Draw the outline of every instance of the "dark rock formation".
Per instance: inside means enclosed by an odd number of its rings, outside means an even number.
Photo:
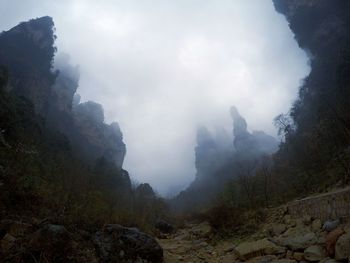
[[[240,115],[236,107],[232,106],[231,109],[231,114],[233,121],[233,126],[234,146],[236,151],[241,154],[248,155],[254,156],[264,154],[271,154],[275,152],[278,148],[278,143],[276,139],[262,131],[253,131],[253,133],[249,133],[247,129],[247,123],[245,119]]]
[[[148,235],[139,231],[137,228],[128,228],[113,224],[111,225],[106,225],[103,230],[96,233],[94,241],[100,258],[102,262],[138,262],[143,260],[147,262],[158,263],[163,262],[163,251],[155,239]]]
[[[162,233],[169,234],[174,232],[175,230],[174,226],[163,220],[158,220],[155,225],[155,228],[159,230]]]
[[[195,164],[197,171],[196,178],[200,179],[210,176],[214,172],[218,165],[219,151],[217,144],[210,132],[204,127],[200,127],[197,131],[197,145],[195,149]]]
[[[136,189],[135,190],[135,196],[139,198],[142,200],[152,199],[156,198],[156,195],[152,187],[147,183],[143,183],[139,185],[138,185]]]
[[[69,61],[70,59],[69,55],[65,54],[59,54],[55,56],[55,67],[58,71],[58,75],[54,84],[52,87],[52,97],[51,104],[54,104],[54,108],[60,112],[64,112],[70,114],[72,110],[73,99],[79,85],[79,81],[80,73],[78,66],[72,66]]]
[[[8,31],[0,33],[0,65],[4,66],[9,70],[11,91],[17,95],[25,97],[32,101],[37,112],[44,115],[47,109],[51,95],[51,87],[55,80],[55,75],[51,71],[53,58],[55,53],[54,40],[54,24],[52,18],[48,17],[42,17],[42,18],[31,20],[25,23],[22,23]]]
[[[0,66],[4,66],[9,71],[9,90],[16,95],[22,96],[31,101],[34,105],[36,113],[45,118],[47,126],[64,134],[70,141],[74,153],[82,159],[92,162],[102,157],[114,162],[117,167],[121,170],[126,150],[119,126],[116,122],[109,125],[104,123],[104,113],[101,105],[93,102],[80,103],[75,94],[79,84],[79,68],[69,64],[69,56],[62,54],[55,57],[55,72],[53,72],[53,61],[56,49],[54,45],[54,24],[51,17],[43,17],[22,23],[10,30],[0,34]]]
[[[45,258],[50,259],[56,262],[69,260],[69,259],[73,252],[74,248],[73,241],[71,235],[64,226],[58,225],[48,224],[34,233],[29,244],[30,249],[33,253],[37,253],[41,254]]]
[[[261,131],[249,132],[246,120],[241,116],[236,108],[232,106],[231,111],[231,115],[233,119],[233,143],[224,129],[216,129],[216,133],[214,136],[206,127],[200,127],[197,131],[197,145],[195,149],[195,163],[197,172],[195,179],[188,188],[177,196],[172,203],[176,208],[183,209],[199,209],[206,206],[223,188],[226,182],[236,177],[237,173],[236,163],[239,161],[252,161],[259,158],[265,154],[273,154],[278,148],[278,143],[275,138]]]
[[[277,11],[285,15],[300,47],[310,52],[311,59],[318,59],[335,56],[344,46],[345,42],[347,42],[349,38],[349,12],[350,6],[349,2],[340,0],[284,0],[273,0]]]
[[[83,103],[81,103],[75,106],[73,110],[74,114],[74,123],[80,138],[72,141],[76,143],[77,148],[83,150],[81,151],[87,159],[95,160],[100,157],[103,157],[114,162],[118,168],[122,168],[123,161],[126,153],[126,147],[123,141],[123,137],[119,127],[118,123],[113,123],[110,125],[104,124],[104,113],[101,105],[91,101]]]
[[[289,133],[284,147],[285,151],[281,150],[281,157],[285,155],[289,163],[296,163],[300,166],[300,162],[317,163],[314,169],[307,168],[309,173],[316,174],[314,181],[330,180],[330,178],[320,179],[319,175],[330,167],[338,165],[333,164],[336,155],[345,150],[349,145],[350,113],[350,106],[349,102],[350,92],[350,2],[341,0],[273,0],[276,10],[284,15],[300,47],[306,51],[310,60],[311,72],[301,85],[298,96],[291,109],[290,116],[296,129]],[[315,137],[317,137],[317,147],[311,147]],[[295,146],[296,151],[292,155],[290,149]],[[337,177],[332,173],[333,178]]]

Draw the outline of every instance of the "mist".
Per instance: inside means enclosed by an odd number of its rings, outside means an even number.
[[[300,82],[309,72],[307,55],[297,45],[284,17],[276,12],[271,0],[203,1],[81,1],[0,0],[0,16],[0,30],[7,30],[19,22],[46,15],[53,16],[56,27],[58,53],[69,53],[72,65],[79,65],[80,79],[78,91],[83,101],[93,100],[104,105],[106,123],[117,121],[123,133],[127,151],[124,167],[135,181],[148,182],[162,195],[176,192],[187,186],[195,177],[194,150],[196,143],[196,128],[202,125],[214,129],[224,127],[231,135],[232,123],[229,110],[232,105],[236,106],[249,123],[249,130],[263,130],[270,134],[277,135],[272,120],[278,113],[287,112],[296,97]]]

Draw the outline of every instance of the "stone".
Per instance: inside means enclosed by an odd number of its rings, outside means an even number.
[[[72,255],[74,248],[74,244],[70,233],[66,229],[65,227],[61,225],[47,224],[33,234],[29,243],[30,250],[38,252],[45,255],[47,259],[51,259],[55,261],[65,261]]]
[[[235,255],[231,254],[228,254],[223,257],[221,262],[224,263],[231,263],[235,262],[236,258]]]
[[[249,263],[266,263],[275,262],[277,259],[277,257],[272,255],[268,255],[266,256],[262,256],[253,258],[248,261],[245,262]]]
[[[271,262],[273,263],[298,263],[294,260],[290,259],[279,259],[277,260]]]
[[[271,230],[272,234],[275,236],[281,235],[282,233],[286,231],[287,228],[286,225],[282,224],[273,224]]]
[[[276,243],[281,246],[284,246],[294,251],[305,249],[308,247],[317,243],[317,239],[316,235],[307,228],[301,227],[297,227],[290,229],[287,231],[281,236],[276,239]]]
[[[322,224],[321,220],[320,219],[316,219],[312,221],[311,228],[314,232],[317,232],[321,230]]]
[[[341,228],[337,228],[327,234],[326,239],[326,243],[325,241],[326,247],[326,249],[329,256],[333,256],[335,252],[335,245],[339,237],[344,234],[344,230]]]
[[[325,258],[326,257],[326,253],[324,249],[321,246],[315,245],[307,248],[304,252],[304,258],[309,261],[313,262],[315,261],[319,261]]]
[[[304,253],[300,252],[294,252],[293,254],[293,258],[298,261],[302,261],[304,258]]]
[[[208,222],[202,222],[202,223],[191,228],[190,233],[197,237],[204,238],[205,238],[209,237],[212,232],[212,228]]]
[[[326,221],[323,226],[322,229],[325,231],[329,232],[337,228],[340,224],[340,220],[334,220],[332,221]]]
[[[163,220],[158,220],[155,225],[155,228],[161,232],[162,233],[169,234],[174,232],[175,230],[175,229],[172,225],[167,222]]]
[[[293,252],[290,250],[289,249],[286,253],[286,256],[284,256],[288,259],[291,259],[293,256]]]
[[[308,225],[312,223],[312,219],[311,216],[307,215],[305,215],[304,217],[303,215],[302,222],[306,225]]]
[[[283,247],[278,246],[267,239],[263,239],[251,242],[246,242],[242,243],[235,248],[235,251],[240,259],[242,260],[246,260],[257,256],[281,254],[285,252],[285,248]]]
[[[94,243],[101,262],[116,262],[140,260],[144,262],[160,263],[163,262],[163,250],[154,238],[142,232],[135,228],[129,228],[114,224],[109,224],[104,227],[102,231],[99,231],[95,234]],[[121,251],[123,251],[121,256]]]
[[[2,251],[2,253],[7,253],[15,244],[16,238],[9,234],[6,234],[0,241],[0,247],[1,249],[0,256]]]
[[[350,233],[346,233],[342,235],[338,238],[338,239],[335,246],[335,259],[338,260],[344,260],[349,258],[350,256]]]
[[[320,263],[336,263],[338,262],[334,259],[328,258],[326,258],[322,260],[321,259]]]
[[[283,220],[286,225],[290,225],[292,222],[291,216],[288,214],[284,216]]]

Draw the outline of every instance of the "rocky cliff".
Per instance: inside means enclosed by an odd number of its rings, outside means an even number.
[[[204,126],[197,129],[197,145],[195,149],[195,157],[196,175],[195,179],[187,189],[179,194],[173,201],[174,206],[180,209],[189,209],[206,207],[219,192],[223,190],[225,184],[229,181],[237,177],[238,173],[239,162],[246,161],[252,161],[260,158],[265,154],[269,155],[275,152],[278,148],[278,143],[275,138],[261,131],[257,131],[249,132],[246,120],[241,116],[236,107],[231,107],[231,114],[233,121],[233,142],[224,129],[217,129],[214,134]]]
[[[282,174],[290,174],[288,180],[294,180],[299,186],[295,188],[300,192],[304,189],[312,189],[328,180],[330,186],[338,182],[349,183],[348,170],[348,160],[347,149],[350,144],[350,106],[349,102],[350,92],[350,1],[337,0],[273,0],[276,10],[284,15],[300,47],[305,50],[309,58],[311,72],[304,80],[299,89],[298,97],[291,107],[290,115],[294,128],[286,131],[286,141],[280,149],[278,157],[285,163],[290,163]],[[294,170],[301,170],[308,175],[306,180],[297,172],[290,172]],[[337,171],[329,171],[331,167],[337,167]]]
[[[10,74],[10,83],[11,91],[17,95],[26,97],[33,103],[37,112],[44,115],[48,106],[51,94],[51,87],[54,83],[55,79],[55,74],[51,71],[53,58],[55,52],[54,41],[55,37],[54,32],[54,24],[52,18],[48,17],[42,17],[42,18],[31,20],[25,23],[21,23],[17,26],[6,32],[0,33],[0,64],[6,67]]]
[[[350,6],[349,2],[340,0],[273,0],[277,11],[284,14],[289,23],[290,27],[295,34],[296,39],[301,47],[311,52],[311,56],[317,59],[320,59],[325,56],[329,56],[343,45],[344,41],[348,41],[349,25],[349,10]]]
[[[347,134],[338,133],[344,128],[349,131],[350,123],[350,118],[348,113],[350,109],[347,102],[350,95],[348,87],[350,83],[349,75],[350,71],[350,4],[348,1],[334,0],[302,1],[292,0],[274,0],[276,10],[284,15],[289,23],[289,25],[294,34],[299,46],[307,52],[310,60],[311,70],[310,74],[305,80],[299,91],[299,98],[294,104],[292,110],[292,118],[296,123],[299,131],[312,133],[317,125],[321,125],[330,131],[334,132],[339,139],[344,143],[348,144]],[[336,128],[334,121],[328,121],[329,118],[340,122],[344,127],[340,125]],[[328,139],[332,144],[339,143]]]
[[[105,158],[113,162],[121,170],[126,150],[118,123],[106,124],[104,120],[104,114],[102,106],[93,102],[80,103],[76,101],[73,108],[73,99],[79,84],[79,68],[70,65],[68,55],[55,56],[56,49],[54,43],[56,37],[53,20],[49,17],[43,17],[22,23],[8,31],[0,33],[0,65],[6,67],[9,73],[9,92],[24,97],[33,103],[36,113],[42,116],[49,127],[62,133],[67,136],[76,155],[90,162],[101,158]]]
[[[248,132],[246,120],[240,115],[236,107],[232,106],[231,109],[231,114],[233,121],[233,131],[234,141],[233,143],[236,151],[241,155],[249,156],[252,155],[252,156],[264,154],[271,154],[278,150],[278,143],[276,139],[262,131],[254,131],[251,133]]]

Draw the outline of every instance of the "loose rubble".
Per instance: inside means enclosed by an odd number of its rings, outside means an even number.
[[[312,218],[308,216],[304,216],[301,218],[292,218],[285,207],[276,208],[271,210],[265,224],[261,226],[261,231],[250,237],[246,237],[245,241],[235,239],[217,242],[213,241],[209,224],[205,222],[200,224],[187,224],[184,228],[180,229],[175,233],[159,240],[160,244],[164,250],[165,263],[185,262],[230,263],[238,262],[261,263],[295,263],[320,262],[325,263],[346,262],[350,257],[350,224],[346,225],[347,220],[332,220],[325,222],[317,218]]]

